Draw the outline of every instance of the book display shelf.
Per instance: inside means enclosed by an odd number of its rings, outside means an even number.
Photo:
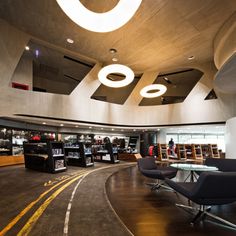
[[[158,142],[158,160],[163,161],[170,159],[168,157],[167,144],[159,144]]]
[[[176,148],[177,158],[180,160],[186,160],[187,158],[187,154],[186,149],[184,144],[176,144]]]
[[[103,139],[103,144],[97,145],[93,145],[92,148],[92,153],[94,157],[94,161],[101,162],[114,163],[112,164],[119,163],[118,155],[118,151],[117,147],[113,145],[108,137],[107,137]]]
[[[192,157],[195,159],[203,159],[203,156],[201,146],[200,144],[194,144],[190,145],[192,146]]]
[[[23,147],[24,149],[25,168],[26,168],[47,172],[54,173],[62,171],[65,171],[67,168],[64,152],[64,146],[62,142],[59,142],[52,141],[45,143],[41,142],[31,143],[24,143]]]
[[[63,149],[65,149],[65,154],[67,162],[68,165],[72,165],[84,167],[94,166],[94,161],[93,156],[91,150],[91,144],[86,144],[82,142],[80,142],[76,144],[73,144],[73,146],[67,146]]]

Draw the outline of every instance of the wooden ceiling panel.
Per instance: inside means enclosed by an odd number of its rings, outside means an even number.
[[[117,48],[120,62],[131,66],[136,72],[143,72],[146,70],[161,70],[176,67],[182,67],[187,64],[186,57],[190,55],[194,55],[197,61],[202,63],[213,59],[213,41],[216,34],[227,18],[236,11],[236,0],[154,0],[147,0],[143,1],[140,7],[132,19],[125,25],[119,29],[108,33],[96,33],[88,31],[80,27],[70,20],[59,7],[55,1],[42,0],[38,1],[28,0],[5,0],[0,2],[0,16],[11,24],[35,37],[64,48],[68,48],[74,52],[105,64],[111,64],[111,56],[109,53],[109,48]],[[116,4],[118,0],[94,1],[82,0],[83,4],[90,9],[99,12],[103,12],[109,10]],[[66,42],[66,38],[71,38],[76,42],[69,46]]]

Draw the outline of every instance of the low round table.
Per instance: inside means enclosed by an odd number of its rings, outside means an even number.
[[[190,171],[190,173],[187,177],[184,182],[190,177],[190,182],[194,182],[194,176],[196,179],[196,175],[195,177],[194,172],[199,171],[218,171],[218,168],[213,166],[200,165],[196,164],[192,164],[178,163],[173,163],[175,164],[171,164],[170,166],[176,168],[180,170],[189,171]]]

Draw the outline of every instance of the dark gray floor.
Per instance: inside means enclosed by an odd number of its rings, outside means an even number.
[[[109,164],[96,163],[96,168],[103,167],[109,167],[109,168],[96,171],[90,174],[82,181],[77,190],[73,200],[69,224],[69,230],[68,235],[80,235],[84,236],[89,235],[104,236],[112,235],[117,236],[124,235],[130,235],[124,226],[118,219],[110,207],[109,203],[106,199],[105,188],[105,183],[108,177],[120,169],[127,168],[127,164],[107,165]],[[38,198],[39,195],[61,181],[65,178],[78,174],[86,170],[94,170],[95,168],[89,168],[69,167],[69,171],[56,174],[43,173],[31,170],[27,170],[22,166],[16,166],[12,167],[5,167],[0,169],[0,189],[1,193],[0,212],[0,226],[1,230],[23,209],[31,202]],[[72,192],[78,180],[77,180],[58,195],[49,205],[35,224],[29,234],[37,236],[42,235],[46,236],[63,235],[63,230],[66,211]],[[25,215],[20,220],[12,229],[8,231],[6,235],[16,235],[34,213],[45,201],[49,197],[64,184],[62,184],[46,195]]]

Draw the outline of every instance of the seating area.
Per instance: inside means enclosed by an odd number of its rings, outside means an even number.
[[[156,179],[160,179],[177,193],[181,194],[188,199],[188,205],[180,204],[176,204],[176,206],[186,209],[190,209],[191,213],[195,214],[194,218],[189,222],[193,225],[199,220],[203,221],[208,216],[236,230],[236,224],[231,222],[216,215],[211,213],[211,206],[221,205],[228,204],[232,203],[236,201],[236,159],[225,159],[207,158],[205,161],[205,165],[209,167],[217,167],[218,171],[198,171],[199,177],[196,182],[189,182],[183,181],[179,182],[172,180],[177,174],[178,170],[172,167],[165,167],[157,166],[154,158],[148,158],[143,158],[138,160],[138,166],[141,173],[146,177]],[[157,189],[154,187],[160,188],[159,184],[152,187],[152,190]]]
[[[157,183],[151,184],[151,190],[157,190],[162,187],[163,188],[170,189],[169,187],[165,185],[165,180],[166,178],[171,179],[175,177],[176,177],[177,171],[177,169],[170,167],[166,167],[158,166],[155,162],[155,158],[149,157],[145,158],[143,158],[137,159],[138,167],[141,173],[148,178],[154,179],[157,180]]]

